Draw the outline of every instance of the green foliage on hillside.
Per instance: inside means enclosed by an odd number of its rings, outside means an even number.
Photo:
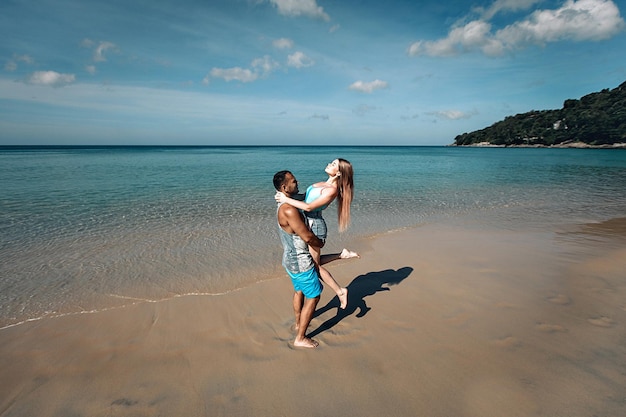
[[[593,146],[608,145],[626,142],[626,81],[618,87],[612,90],[607,89],[584,96],[579,100],[571,99],[565,100],[562,110],[531,111],[527,113],[510,116],[484,129],[459,135],[455,139],[455,145],[464,146],[487,142],[493,145],[516,146],[550,146],[573,142],[582,142]]]

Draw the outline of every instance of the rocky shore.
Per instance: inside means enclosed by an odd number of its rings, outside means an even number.
[[[487,142],[481,142],[468,145],[460,145],[452,144],[448,146],[471,147],[495,147],[502,148],[506,147],[511,148],[567,148],[590,149],[626,149],[626,143],[619,143],[599,145],[593,145],[582,142],[564,142],[559,144],[551,145],[530,144],[518,145],[498,145]]]

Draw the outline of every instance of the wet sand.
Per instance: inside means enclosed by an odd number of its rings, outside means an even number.
[[[377,236],[361,246],[362,259],[337,261],[329,267],[336,279],[349,288],[349,307],[338,312],[338,302],[326,288],[309,331],[321,343],[318,349],[294,349],[292,343],[291,285],[286,275],[220,296],[191,296],[158,302],[147,302],[103,312],[45,319],[0,330],[0,415],[5,416],[422,416],[486,417],[527,416],[626,416],[626,221],[622,219],[560,232],[525,232],[436,224]]]

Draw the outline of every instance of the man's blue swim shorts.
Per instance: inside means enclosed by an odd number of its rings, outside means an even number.
[[[315,298],[321,294],[322,290],[322,284],[321,286],[319,275],[315,267],[313,267],[307,271],[299,273],[294,273],[287,271],[290,277],[295,291],[302,291],[302,292],[306,298]]]

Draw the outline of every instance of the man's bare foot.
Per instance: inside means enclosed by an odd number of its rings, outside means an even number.
[[[347,307],[348,301],[348,289],[346,288],[341,288],[341,290],[340,294],[337,294],[338,297],[340,302],[340,307],[341,309],[345,309]]]
[[[360,255],[357,253],[344,248],[340,254],[340,258],[343,259],[356,258],[360,258]]]
[[[316,340],[306,337],[305,337],[300,340],[296,339],[294,342],[294,346],[296,347],[311,348],[315,348],[319,346],[319,344]]]

